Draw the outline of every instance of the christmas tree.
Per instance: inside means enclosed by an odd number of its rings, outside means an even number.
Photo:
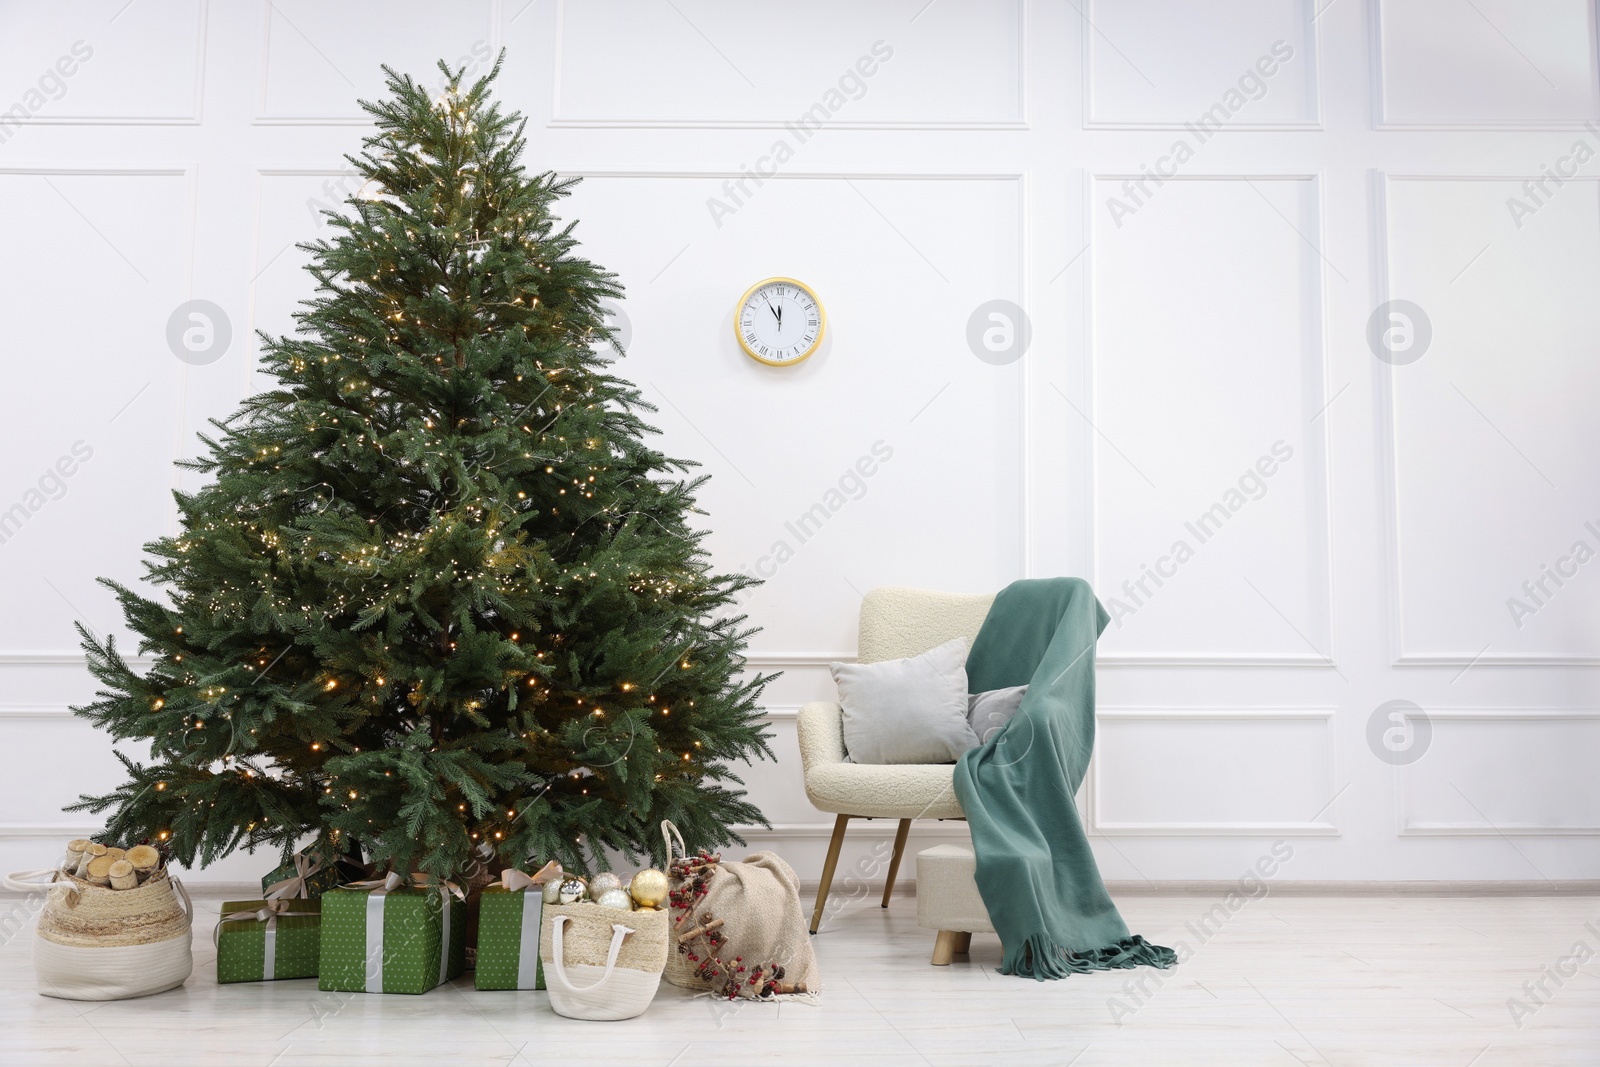
[[[600,850],[660,854],[659,821],[672,818],[693,848],[737,841],[732,824],[764,821],[729,765],[771,755],[755,702],[767,678],[741,678],[747,630],[731,606],[748,578],[713,574],[690,518],[700,477],[648,446],[647,403],[609,368],[619,353],[601,301],[622,295],[613,275],[574,254],[573,224],[558,227],[551,210],[574,181],[522,170],[524,120],[491,101],[494,72],[470,85],[441,63],[448,82],[440,98],[387,68],[389,98],[364,105],[378,127],[351,162],[366,182],[328,240],[305,244],[318,293],[297,314],[296,336],[264,340],[264,364],[279,386],[246,401],[184,466],[215,477],[195,494],[176,493],[182,532],[147,544],[147,580],[167,593],[164,604],[107,579],[152,666],[141,676],[114,646],[79,629],[101,692],[78,711],[119,740],[148,740],[148,762],[121,757],[129,780],[72,810],[108,811],[107,838],[164,841],[184,864],[207,863],[241,846],[292,849],[308,839],[401,871],[457,876],[483,844],[507,862],[556,859],[572,871],[607,865]]]

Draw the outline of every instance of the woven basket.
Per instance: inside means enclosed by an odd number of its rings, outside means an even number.
[[[654,996],[667,961],[668,915],[660,910],[623,911],[591,903],[545,906],[540,948],[552,1010],[565,1017],[590,1020],[616,1020],[632,1018],[646,1010]]]
[[[35,931],[34,964],[41,995],[80,1000],[109,1000],[144,996],[180,986],[192,971],[191,934],[193,907],[180,883],[160,871],[145,885],[129,890],[111,890],[59,870],[13,874],[4,883],[13,890],[48,893]],[[37,880],[49,874],[49,883]]]

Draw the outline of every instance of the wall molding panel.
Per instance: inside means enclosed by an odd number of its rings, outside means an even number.
[[[381,81],[371,80],[359,89],[344,68],[349,65],[359,78],[367,65],[340,64],[328,55],[336,43],[346,39],[368,40],[365,26],[346,26],[346,38],[333,31],[325,35],[303,29],[304,13],[296,10],[298,22],[283,9],[290,5],[282,0],[262,0],[258,32],[256,112],[251,123],[260,126],[372,126],[370,117],[352,105],[348,110],[311,114],[274,110],[271,101],[274,42],[296,41],[320,61],[317,70],[346,85],[361,98],[372,98],[382,93]],[[469,76],[486,72],[501,48],[503,0],[477,0],[487,21],[477,28],[476,38],[464,26],[454,42],[406,36],[391,43],[405,45],[414,56],[437,55],[442,48],[449,63],[469,66]],[[409,14],[403,3],[378,4],[369,0],[365,5],[372,16],[398,14],[401,18],[414,17],[421,28],[439,22],[437,9],[415,4]],[[423,81],[437,81],[442,77],[429,59],[414,65],[386,57],[378,59]],[[318,12],[351,10],[355,5],[324,7]]]
[[[1290,423],[1301,433],[1306,483],[1304,499],[1314,518],[1305,529],[1305,581],[1313,637],[1301,632],[1259,588],[1254,591],[1294,631],[1289,641],[1300,646],[1299,650],[1272,651],[1243,649],[1216,652],[1193,649],[1118,651],[1116,645],[1098,655],[1099,664],[1110,667],[1308,667],[1339,671],[1332,649],[1333,525],[1332,485],[1326,424],[1316,417],[1328,404],[1326,316],[1327,262],[1319,250],[1324,243],[1323,179],[1319,173],[1183,174],[1155,187],[1147,204],[1135,204],[1136,212],[1165,208],[1165,186],[1204,188],[1243,183],[1287,224],[1277,238],[1295,252],[1308,248],[1318,259],[1301,265],[1310,274],[1304,296],[1309,302],[1301,337],[1301,370],[1295,398],[1308,418]],[[1133,464],[1103,427],[1101,316],[1096,312],[1101,297],[1111,292],[1092,250],[1086,274],[1086,386],[1089,398],[1089,420],[1095,431],[1084,511],[1091,519],[1093,572],[1103,600],[1124,597],[1124,605],[1144,610],[1137,591],[1130,593],[1102,572],[1107,537],[1099,525],[1105,488],[1100,462]],[[1139,172],[1096,171],[1086,175],[1089,245],[1104,244],[1123,226],[1122,218],[1108,231],[1097,193],[1100,183],[1120,183],[1144,179]],[[1303,183],[1309,191],[1312,232],[1304,233],[1261,193],[1258,183]],[[1167,511],[1172,540],[1189,542],[1194,533],[1193,523],[1180,523]],[[1143,571],[1127,563],[1121,573],[1138,580]],[[1265,452],[1273,435],[1263,432],[1255,449]],[[1221,493],[1231,488],[1221,475],[1214,475]],[[1203,542],[1189,545],[1198,559],[1206,546]],[[1139,478],[1154,488],[1149,476],[1135,466]],[[1110,604],[1114,624],[1120,624],[1120,612]],[[1151,596],[1151,604],[1163,603],[1159,596]]]
[[[1482,810],[1483,796],[1469,796],[1463,784],[1475,793],[1484,793],[1491,782],[1450,775],[1445,784],[1462,803],[1456,806],[1475,817],[1451,820],[1419,818],[1414,813],[1418,790],[1415,778],[1424,770],[1428,754],[1410,766],[1395,769],[1394,782],[1398,834],[1402,837],[1462,837],[1491,838],[1503,841],[1512,838],[1600,838],[1600,817],[1586,823],[1564,824],[1546,821],[1491,819]],[[1454,707],[1427,709],[1427,714],[1433,725],[1433,745],[1439,745],[1442,730],[1459,732],[1464,727],[1482,727],[1508,723],[1525,733],[1543,724],[1562,725],[1591,724],[1589,739],[1573,737],[1571,742],[1584,752],[1600,734],[1600,709]],[[1517,782],[1519,794],[1533,789],[1539,781],[1557,772],[1550,765],[1499,761],[1500,781]],[[1593,776],[1577,780],[1592,795],[1600,796]],[[1588,808],[1600,814],[1600,803],[1591,798]]]
[[[1381,461],[1381,509],[1390,661],[1394,667],[1458,669],[1461,673],[1478,668],[1589,668],[1600,666],[1600,654],[1521,652],[1504,648],[1515,631],[1491,631],[1492,639],[1479,646],[1417,651],[1407,648],[1407,621],[1419,614],[1405,602],[1406,574],[1401,516],[1402,416],[1396,397],[1396,383],[1406,384],[1406,366],[1390,368],[1374,361],[1374,388],[1379,416],[1377,440]],[[1501,184],[1508,196],[1522,196],[1526,176],[1503,173],[1379,173],[1375,175],[1376,302],[1410,298],[1394,282],[1395,245],[1393,191],[1397,183],[1439,184],[1446,189],[1465,183]],[[1600,187],[1600,176],[1581,175],[1565,180],[1589,191],[1591,198]],[[1487,435],[1491,430],[1520,455],[1522,450],[1492,421],[1486,431],[1479,422],[1475,427]],[[1541,561],[1530,554],[1523,568],[1537,576]],[[1503,593],[1523,598],[1528,595],[1510,580]],[[1577,512],[1572,523],[1574,538],[1582,531]],[[1590,635],[1595,646],[1600,648],[1600,633]],[[1486,422],[1490,418],[1479,410],[1476,415]],[[1600,239],[1600,226],[1592,234]]]
[[[1390,117],[1389,93],[1394,86],[1385,73],[1391,61],[1390,42],[1385,31],[1387,15],[1405,3],[1394,0],[1372,0],[1370,50],[1371,101],[1375,127],[1380,130],[1430,132],[1449,131],[1506,132],[1573,131],[1588,129],[1600,118],[1600,50],[1597,46],[1596,0],[1570,0],[1561,6],[1583,13],[1584,26],[1572,26],[1567,38],[1587,51],[1585,76],[1571,80],[1588,86],[1583,115],[1543,118],[1476,118],[1467,116],[1451,119]],[[1525,36],[1520,44],[1494,16],[1516,5],[1504,4],[1492,14],[1480,9],[1462,23],[1484,36],[1495,35],[1500,39],[1489,43],[1506,50],[1489,53],[1522,76],[1529,85],[1540,79],[1552,89],[1558,88],[1546,67],[1525,53],[1529,43]],[[1462,63],[1471,64],[1475,58],[1487,68],[1486,55],[1458,46],[1456,53]],[[1448,78],[1445,72],[1434,72],[1439,84],[1446,85],[1457,79]],[[1545,15],[1554,10],[1522,7],[1524,13],[1535,10]],[[1421,66],[1414,58],[1406,66]],[[1444,28],[1436,19],[1435,28]],[[1448,101],[1449,93],[1440,93]]]
[[[57,115],[48,106],[34,113],[8,114],[5,121],[27,126],[181,126],[200,125],[202,120],[207,44],[207,29],[210,0],[191,0],[194,11],[192,51],[190,57],[193,64],[192,87],[188,94],[188,108],[180,113],[154,114],[116,114]],[[108,46],[103,32],[117,33],[115,25],[125,11],[125,5],[110,6],[112,14],[105,27],[86,28],[79,24],[69,31],[81,34],[80,39],[97,53]],[[99,67],[90,68],[92,56],[71,77],[74,81],[86,68],[98,71]],[[72,95],[70,80],[62,98]],[[143,61],[145,54],[141,53],[136,59]],[[69,39],[63,33],[63,45]],[[62,47],[59,51],[66,53],[69,49]],[[166,5],[165,11],[176,5]]]
[[[798,115],[817,101],[806,99],[785,116],[769,114],[735,118],[719,118],[704,114],[688,117],[649,117],[634,115],[583,115],[572,112],[574,94],[565,82],[569,65],[567,55],[571,31],[570,0],[556,0],[555,8],[550,128],[576,129],[781,130],[791,128]],[[1014,97],[1009,115],[984,118],[866,119],[851,117],[852,100],[839,110],[842,117],[828,119],[826,129],[874,131],[954,131],[985,130],[1018,131],[1029,129],[1027,110],[1028,0],[1006,0],[1015,22],[1011,45],[1017,58]],[[710,32],[678,10],[677,16],[689,25],[696,37],[691,43],[708,45],[707,63],[725,63],[754,91],[755,85],[712,38],[712,33],[725,37],[728,23],[710,25]],[[830,87],[828,78],[820,75],[815,79],[818,98]],[[916,12],[909,27],[927,10],[919,3],[912,3],[907,10]],[[615,35],[624,29],[613,22],[606,26],[614,45]],[[859,50],[865,54],[873,42],[865,37]],[[861,99],[874,95],[870,79]],[[814,7],[811,13],[814,18],[828,17],[826,13]],[[909,47],[899,42],[889,42],[890,47]],[[953,64],[945,68],[946,74],[960,66]]]
[[[1123,131],[1152,130],[1188,130],[1207,105],[1215,104],[1234,85],[1220,80],[1208,87],[1215,92],[1182,118],[1110,119],[1098,117],[1102,94],[1097,90],[1095,56],[1098,48],[1108,49],[1114,58],[1107,60],[1130,67],[1147,84],[1149,79],[1099,27],[1096,0],[1084,0],[1081,10],[1083,25],[1080,29],[1083,113],[1083,129]],[[1311,68],[1308,75],[1309,115],[1302,119],[1279,121],[1228,121],[1225,131],[1260,132],[1322,131],[1321,102],[1321,29],[1315,0],[1284,0],[1283,8],[1294,9],[1310,40],[1298,42],[1309,54]],[[1186,29],[1200,29],[1214,23],[1218,13],[1226,11],[1228,4],[1195,5],[1183,8],[1165,8],[1161,16],[1168,18],[1196,17],[1199,26],[1172,26],[1172,37],[1182,37]],[[1272,41],[1257,42],[1258,51],[1269,52]]]
[[[1338,771],[1334,724],[1337,709],[1329,707],[1253,708],[1175,708],[1102,705],[1097,713],[1099,740],[1086,786],[1088,797],[1088,830],[1101,836],[1252,837],[1339,837],[1344,831],[1331,816],[1334,806],[1321,813],[1309,808],[1305,819],[1107,819],[1107,784],[1115,788],[1116,781],[1106,767],[1106,727],[1120,723],[1135,723],[1145,726],[1245,723],[1258,727],[1268,723],[1317,724],[1321,727],[1318,744],[1322,751],[1316,758],[1327,778],[1330,798],[1337,796]],[[1183,800],[1182,806],[1192,806],[1193,797]]]

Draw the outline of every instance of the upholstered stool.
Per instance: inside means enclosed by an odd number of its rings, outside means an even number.
[[[975,880],[975,858],[971,849],[964,846],[945,844],[923,850],[917,854],[917,896],[918,922],[920,926],[938,931],[931,963],[936,966],[950,965],[953,954],[968,952],[972,932],[994,932]]]

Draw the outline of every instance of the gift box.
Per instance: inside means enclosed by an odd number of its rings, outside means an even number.
[[[480,990],[545,989],[545,981],[539,954],[539,943],[543,903],[541,886],[511,890],[497,883],[483,889],[480,899],[475,987]]]
[[[221,919],[216,927],[217,979],[219,983],[250,982],[317,977],[319,972],[320,944],[320,904],[318,900],[258,900],[224,902],[221,907]]]
[[[336,887],[342,882],[363,875],[341,872],[336,857],[325,854],[325,850],[314,847],[294,854],[290,862],[279,866],[262,878],[263,897],[315,898]]]
[[[324,991],[421,994],[465,971],[466,940],[464,903],[449,886],[407,884],[392,874],[385,882],[358,883],[337,888],[322,895],[319,988]]]

